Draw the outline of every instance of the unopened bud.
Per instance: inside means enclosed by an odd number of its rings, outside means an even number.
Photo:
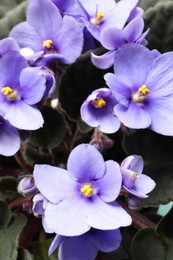
[[[25,197],[30,197],[34,195],[36,191],[36,189],[37,189],[35,185],[33,176],[27,176],[22,179],[20,181],[17,188],[18,192]]]
[[[128,206],[129,208],[135,211],[140,211],[142,208],[143,203],[143,199],[139,198],[132,196],[134,197],[129,197],[127,200]]]

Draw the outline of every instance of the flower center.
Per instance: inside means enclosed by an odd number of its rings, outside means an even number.
[[[86,184],[88,185],[84,185],[81,189],[81,191],[83,194],[84,195],[87,197],[91,197],[93,193],[93,189],[90,185]]]
[[[1,89],[1,93],[5,94],[3,95],[6,96],[8,100],[12,101],[17,99],[18,98],[18,94],[17,91],[14,90],[10,87],[8,86],[6,86]]]
[[[93,25],[97,26],[100,25],[100,24],[103,20],[104,16],[103,12],[97,12],[95,17],[91,18],[90,21]]]
[[[137,92],[132,95],[132,100],[136,103],[142,103],[146,98],[150,92],[150,91],[147,87],[146,85],[142,85],[138,90]]]
[[[43,48],[47,49],[50,53],[55,53],[55,48],[53,44],[53,41],[49,39],[42,42],[44,43],[42,44]]]
[[[105,106],[106,106],[106,102],[103,98],[99,98],[95,100],[94,99],[92,103],[95,108],[101,108]]]
[[[136,181],[138,178],[138,173],[136,172],[134,172],[133,176]]]

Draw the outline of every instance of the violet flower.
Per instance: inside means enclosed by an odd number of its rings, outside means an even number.
[[[92,92],[88,97],[81,107],[81,116],[82,120],[86,122],[89,126],[96,127],[101,131],[105,133],[112,133],[116,132],[119,128],[120,127],[120,123],[116,116],[114,116],[113,111],[114,106],[118,103],[117,102],[112,93],[109,89],[105,88],[101,88]]]
[[[8,37],[9,38],[5,38],[1,40],[0,41],[0,56],[4,55],[10,51],[18,51],[19,53],[20,49],[16,41],[12,38]]]
[[[113,0],[101,1],[103,0],[78,0],[84,13],[85,13],[85,16],[81,17],[80,21],[86,26],[88,30],[94,38],[100,41],[100,34],[103,29],[109,27],[115,27],[122,30],[129,17],[131,12],[137,4],[139,0],[122,0],[117,3]]]
[[[105,252],[105,253],[113,251],[117,249],[120,245],[122,238],[119,229],[113,230],[100,230],[94,229],[92,228],[91,230],[84,234],[79,236],[71,237],[65,237],[58,235],[56,235],[49,249],[49,256],[52,254],[55,249],[59,246],[58,255],[58,259],[61,260],[73,259],[78,260],[76,259],[89,260],[94,260],[97,255],[98,251]]]
[[[68,236],[75,236],[80,235],[88,231],[91,227],[103,230],[117,229],[121,226],[126,226],[131,224],[131,217],[126,212],[115,200],[120,192],[122,182],[122,178],[119,166],[117,163],[111,160],[105,162],[99,151],[91,145],[87,144],[81,144],[72,150],[67,162],[67,170],[47,165],[35,165],[34,174],[35,184],[44,197],[48,200],[44,214],[44,219],[46,226],[57,234]]]
[[[102,34],[101,32],[101,37],[100,41],[103,47],[108,50],[105,54],[98,56],[93,53],[91,53],[91,59],[93,64],[97,67],[101,69],[106,69],[112,66],[114,62],[114,57],[117,49],[124,44],[129,43],[137,43],[145,45],[147,44],[145,38],[149,30],[145,31],[147,32],[142,33],[144,28],[144,22],[142,18],[141,17],[137,17],[127,24],[123,30],[118,29],[114,27],[107,28],[103,29]]]
[[[126,159],[125,158],[121,164],[121,171],[123,179],[123,188],[131,194],[132,194],[137,197],[142,198],[147,198],[148,196],[147,194],[153,190],[156,184],[155,183],[150,177],[142,173],[144,165],[143,159],[141,156],[137,155],[130,155],[132,156],[128,156]]]
[[[17,189],[20,194],[26,197],[30,197],[34,195],[36,191],[36,187],[34,181],[34,179],[32,175],[28,175],[30,176],[24,176],[26,177],[22,178],[18,184]]]
[[[0,74],[1,72],[0,81],[0,98],[1,112],[4,117],[10,122],[10,124],[17,128],[25,130],[34,130],[42,127],[43,123],[43,118],[40,112],[36,107],[35,104],[39,102],[43,96],[45,89],[45,79],[44,75],[40,72],[38,68],[33,68],[29,67],[27,61],[17,52],[11,51],[4,55],[0,59]]]
[[[28,48],[36,53],[43,51],[44,60],[49,61],[53,59],[58,59],[63,63],[68,64],[73,63],[78,57],[81,53],[83,45],[83,35],[81,26],[78,23],[73,17],[67,16],[62,17],[58,9],[51,0],[30,0],[29,3],[26,16],[27,16],[27,21],[19,24],[14,27],[10,33],[10,36],[14,38],[18,43],[21,48]]]
[[[107,84],[110,88],[118,102],[118,103],[114,108],[114,113],[125,126],[133,129],[148,128],[160,134],[173,136],[173,116],[172,118],[173,110],[173,75],[172,71],[173,65],[173,52],[163,53],[165,54],[156,55],[145,47],[138,44],[126,44],[119,48],[115,55],[114,66],[114,70],[116,74],[109,73],[104,76]]]
[[[0,116],[0,154],[6,156],[11,156],[13,155],[19,150],[20,146],[20,139],[19,134],[16,128],[10,125],[8,121],[3,118],[1,114]]]

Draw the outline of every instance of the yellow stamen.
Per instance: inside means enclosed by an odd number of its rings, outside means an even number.
[[[93,105],[97,108],[101,108],[105,106],[106,106],[106,101],[104,99],[100,98],[98,99],[97,99],[93,101]]]
[[[135,171],[133,175],[135,180],[138,178],[138,173],[136,172]]]
[[[137,92],[132,95],[132,100],[136,103],[141,103],[145,100],[147,96],[150,92],[150,91],[147,87],[146,85],[142,85],[138,90]]]
[[[50,49],[53,47],[53,41],[49,39],[44,41],[43,40],[43,45],[41,45],[45,48]]]
[[[150,93],[150,91],[147,87],[146,85],[142,85],[138,90],[138,92],[139,92],[145,95],[149,93]]]
[[[92,189],[90,185],[85,185],[81,188],[81,192],[87,197],[91,197],[93,193],[93,187]]]
[[[8,95],[13,93],[13,90],[8,86],[4,87],[1,89],[1,91],[5,96],[9,96]]]
[[[96,16],[99,20],[100,19],[104,18],[104,16],[103,12],[97,12]]]

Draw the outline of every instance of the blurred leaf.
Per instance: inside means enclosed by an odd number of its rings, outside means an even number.
[[[48,254],[48,250],[50,245],[52,241],[50,238],[49,240],[47,240],[43,242],[39,241],[35,241],[29,244],[28,248],[30,252],[34,255],[34,260],[57,260],[57,249],[49,258]]]
[[[148,46],[146,46],[150,49],[156,49],[162,53],[168,51],[172,51],[173,49],[173,1],[165,1],[158,3],[153,7],[149,8],[145,13],[145,22],[146,28],[150,28],[150,31],[147,37],[148,42]]]
[[[41,110],[44,120],[44,124],[43,127],[38,130],[32,132],[31,136],[29,140],[33,145],[44,148],[52,148],[59,145],[63,139],[65,135],[66,131],[66,127],[64,119],[62,115],[56,110],[50,107],[43,107]]]
[[[173,247],[171,246],[166,246],[162,240],[161,241],[157,235],[156,235],[154,230],[150,229],[142,229],[136,234],[133,240],[132,247],[132,252],[133,260],[172,260]]]
[[[17,182],[15,178],[10,176],[4,176],[0,178],[0,200],[11,199],[9,200],[13,199],[18,196],[17,187]]]
[[[81,120],[83,119],[79,118],[78,123],[79,130],[83,133],[85,133],[90,132],[93,128],[88,125],[83,121]]]
[[[10,208],[9,208],[7,203],[3,201],[0,201],[0,229],[5,228],[7,227],[10,221],[12,216]]]
[[[6,228],[0,230],[0,259],[7,260],[16,260],[17,258],[17,254],[18,240],[20,233],[22,229],[26,223],[26,218],[25,216],[21,214],[18,214],[14,216],[9,226]]]
[[[101,88],[106,86],[103,76],[109,70],[101,70],[97,68],[91,63],[90,52],[86,52],[88,53],[83,54],[78,58],[76,62],[71,65],[67,68],[66,72],[62,78],[61,83],[59,87],[59,99],[62,106],[69,116],[70,117],[76,120],[79,118],[80,114],[80,108],[82,104],[91,92],[96,89]],[[99,51],[100,53],[100,48]]]
[[[142,9],[146,11],[148,9],[151,7],[155,6],[157,3],[164,3],[172,0],[141,0],[140,2],[139,0],[139,5],[138,6],[142,8]]]
[[[0,39],[7,37],[12,28],[19,23],[25,20],[25,16],[27,4],[27,1],[25,1],[15,6],[11,9],[8,5],[4,5],[6,6],[0,4],[0,7],[2,7],[2,9],[0,9],[0,15],[1,17],[4,11],[4,15],[0,20]],[[10,4],[11,1],[7,1],[11,7],[16,4],[12,1],[13,5]],[[20,2],[19,0],[18,2]],[[4,10],[3,8],[4,6]]]
[[[1,0],[0,5],[0,18],[2,18],[5,14],[5,13],[14,8],[20,3],[25,0]]]
[[[29,251],[23,248],[19,248],[18,251],[18,255],[17,260],[34,260],[34,258],[30,253]]]
[[[32,145],[33,144],[28,143],[24,152],[24,157],[27,163],[31,165],[33,165],[37,163],[38,164],[51,164],[52,158],[51,160],[51,155],[47,153],[47,154],[42,152],[39,148]]]
[[[119,260],[128,260],[128,259],[130,260],[130,258],[128,258],[128,256],[126,252],[122,246],[120,246],[116,251],[109,253],[102,253],[102,256],[104,260],[116,260],[114,259]]]
[[[160,220],[157,226],[156,231],[159,235],[160,236],[164,238],[166,240],[167,238],[167,242],[171,242],[173,246],[173,208],[172,208],[167,215]]]

